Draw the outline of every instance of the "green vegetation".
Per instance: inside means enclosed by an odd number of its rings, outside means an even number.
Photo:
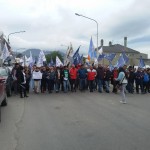
[[[55,51],[51,52],[51,54],[48,54],[45,56],[48,63],[49,61],[50,63],[51,59],[52,57],[54,64],[56,60],[56,57],[57,55],[62,62],[63,62],[63,57],[59,51]]]

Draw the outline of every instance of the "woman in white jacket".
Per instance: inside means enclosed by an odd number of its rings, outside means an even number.
[[[34,91],[35,93],[39,93],[40,89],[41,80],[42,78],[42,74],[39,68],[37,66],[36,69],[33,71],[32,76],[33,80],[34,78]]]
[[[119,74],[117,79],[115,80],[118,81],[119,81],[121,94],[122,98],[122,100],[120,102],[124,104],[128,103],[127,102],[125,92],[127,83],[127,79],[126,78],[124,69],[122,67],[120,68],[119,69]]]

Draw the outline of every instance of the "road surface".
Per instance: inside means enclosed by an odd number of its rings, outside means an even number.
[[[91,93],[87,91],[82,93],[78,91],[75,93],[67,93],[37,94],[31,93],[28,98],[21,99],[18,97],[14,96],[8,99],[8,106],[2,109],[2,122],[0,125],[0,150],[146,150],[150,149],[150,94],[142,95],[132,94],[128,94],[128,104],[120,104],[120,95],[111,93],[109,94],[96,92]]]

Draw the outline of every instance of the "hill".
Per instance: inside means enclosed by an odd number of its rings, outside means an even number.
[[[39,54],[41,50],[39,49],[28,49],[22,53],[22,55],[26,55],[28,58],[30,55],[30,51],[32,54],[33,58],[38,58]],[[50,54],[54,51],[43,50],[43,51],[45,55]],[[59,52],[64,58],[65,55],[66,54],[60,51]]]

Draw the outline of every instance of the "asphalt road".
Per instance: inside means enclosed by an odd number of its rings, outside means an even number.
[[[69,93],[35,94],[31,93],[28,98],[21,99],[16,97],[9,98],[9,103],[8,107],[2,109],[2,122],[0,126],[0,150],[71,150],[150,150],[150,101],[149,94],[145,95],[137,94],[132,95],[128,93],[128,104],[120,104],[120,96],[112,93],[108,94],[104,93],[101,94],[96,91],[92,93],[88,92],[83,93],[79,92],[73,93]],[[4,134],[6,138],[2,138]]]

